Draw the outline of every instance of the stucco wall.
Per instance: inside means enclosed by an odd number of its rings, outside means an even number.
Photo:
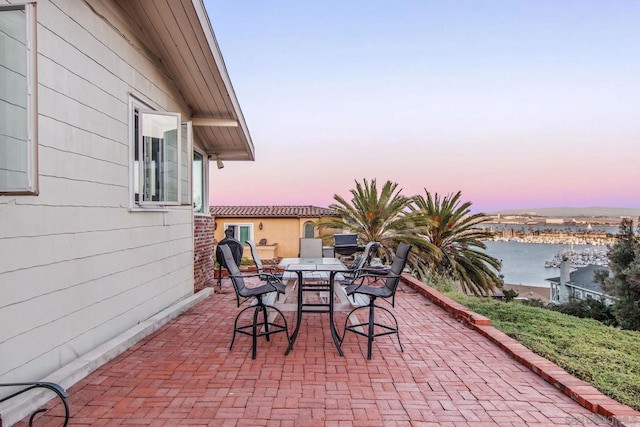
[[[234,218],[230,217],[218,217],[215,221],[217,225],[215,232],[216,240],[219,241],[224,237],[224,231],[228,224],[253,224],[254,240],[257,244],[262,239],[267,239],[267,244],[272,244],[277,243],[276,256],[280,258],[287,257],[297,257],[299,249],[299,238],[304,235],[304,224],[309,221],[317,223],[320,218],[256,218],[238,217]],[[247,258],[251,257],[248,247],[246,247],[243,256]],[[261,231],[259,225],[262,222],[262,229]]]

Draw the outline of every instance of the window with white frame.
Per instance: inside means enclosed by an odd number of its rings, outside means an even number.
[[[253,224],[249,223],[224,223],[225,230],[229,229],[233,229],[233,237],[244,245],[245,245],[247,240],[253,240]]]
[[[35,3],[0,6],[0,194],[37,194],[37,124],[36,97],[36,34]]]
[[[191,132],[190,123],[180,123],[180,113],[160,112],[153,110],[147,105],[133,97],[131,102],[133,118],[132,146],[133,170],[132,182],[134,204],[138,206],[165,206],[187,204],[191,204],[191,183],[190,179],[191,167]]]
[[[206,191],[206,170],[205,155],[194,149],[193,154],[193,205],[195,213],[206,214],[205,209],[207,205],[205,189]]]
[[[191,140],[192,131],[191,122],[183,122],[181,125],[181,182],[181,205],[188,205],[192,203],[192,182],[191,178],[192,168],[192,160],[191,153],[192,145]]]

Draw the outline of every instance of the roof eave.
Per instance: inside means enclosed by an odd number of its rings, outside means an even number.
[[[199,20],[203,32],[209,45],[209,50],[218,69],[218,71],[223,82],[228,96],[233,107],[235,117],[241,129],[246,140],[246,158],[228,157],[226,153],[206,153],[211,155],[216,154],[223,160],[227,159],[232,160],[255,160],[255,149],[243,114],[225,64],[207,12],[202,0],[191,0]]]

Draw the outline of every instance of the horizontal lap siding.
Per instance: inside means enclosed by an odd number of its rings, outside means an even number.
[[[177,92],[138,39],[124,37],[82,2],[72,0],[38,1],[38,74],[39,166],[40,196],[0,196],[0,350],[0,381],[39,379],[193,292],[193,214],[189,206],[170,208],[165,212],[130,212],[129,207],[129,94],[134,93],[161,109],[186,113]]]

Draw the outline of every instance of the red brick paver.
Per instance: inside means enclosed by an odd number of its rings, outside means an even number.
[[[271,342],[259,341],[257,359],[252,361],[250,337],[238,336],[233,350],[228,350],[236,310],[234,293],[213,295],[70,388],[71,425],[139,425],[162,426],[189,425],[234,426],[471,426],[498,425],[547,426],[610,425],[606,419],[589,411],[510,356],[490,339],[461,323],[423,296],[403,285],[396,299],[396,307],[405,351],[400,352],[395,336],[381,337],[375,341],[372,361],[366,361],[366,339],[349,333],[343,342],[344,358],[338,355],[329,334],[327,314],[305,314],[294,350],[287,356],[283,355],[287,345],[284,334],[273,335]],[[58,405],[41,418],[50,425],[58,425],[61,409]],[[340,331],[344,327],[345,313],[336,313],[336,321]],[[294,315],[287,312],[291,330]]]

